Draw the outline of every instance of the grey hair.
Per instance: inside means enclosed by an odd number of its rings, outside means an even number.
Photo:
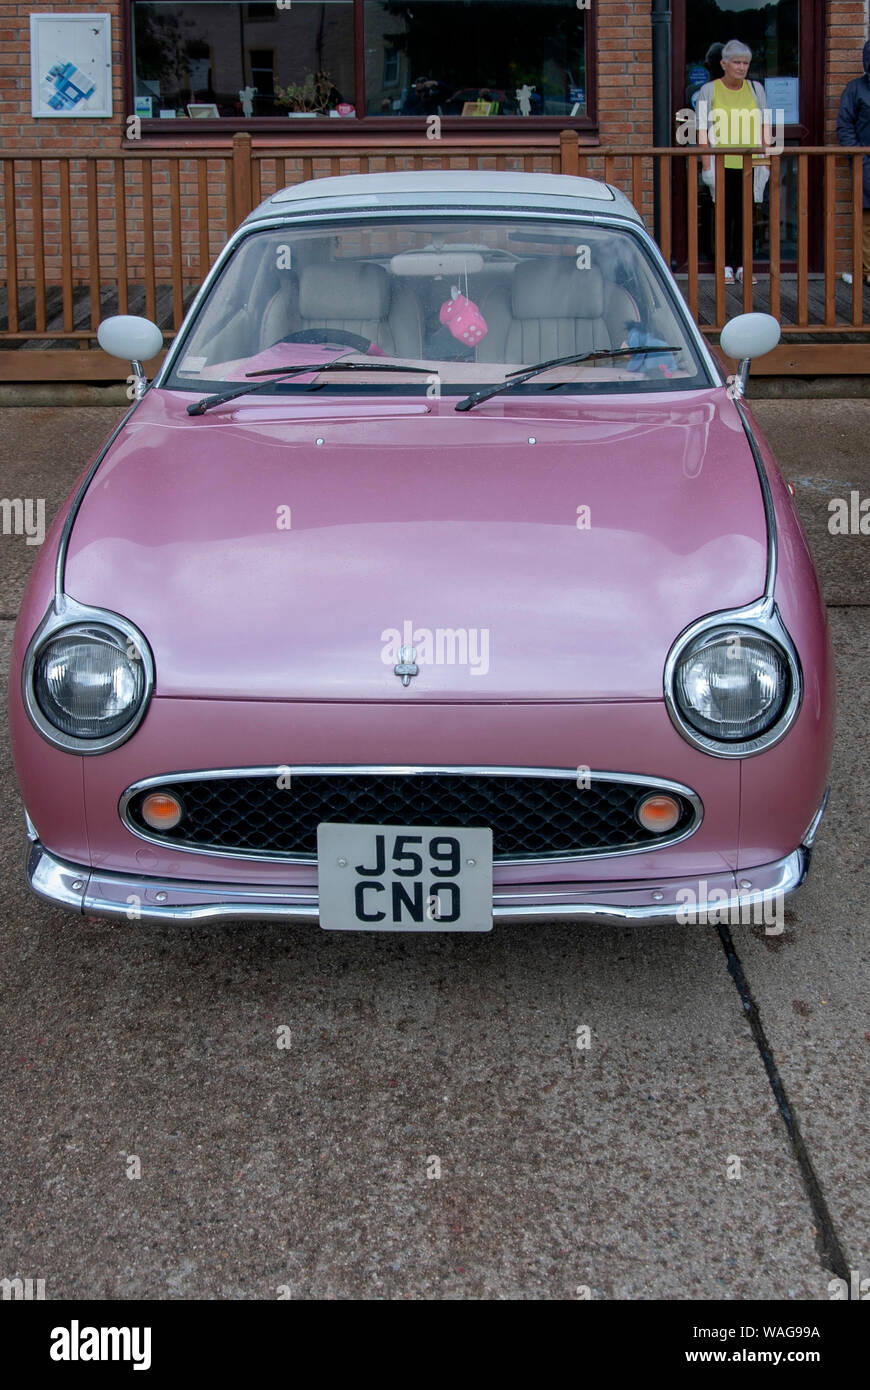
[[[721,61],[731,61],[742,57],[746,57],[752,60],[752,49],[740,41],[735,39],[725,44],[722,51],[721,56]]]

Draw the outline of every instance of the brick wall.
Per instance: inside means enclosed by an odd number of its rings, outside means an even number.
[[[652,145],[653,111],[652,49],[649,0],[644,3],[633,0],[597,0],[599,129],[602,142],[611,145]]]
[[[55,3],[24,3],[20,0],[0,0],[0,127],[3,154],[20,149],[44,148],[60,151],[109,151],[120,148],[122,127],[124,57],[120,0],[97,0],[93,3],[83,3],[79,0],[59,0]],[[76,118],[70,119],[32,118],[31,111],[30,55],[30,14],[73,15],[77,13],[110,14],[112,22],[112,79],[114,115],[110,118],[89,120]]]
[[[0,0],[0,130],[3,154],[39,149],[60,153],[114,153],[124,148],[124,63],[121,0],[57,0],[53,3]],[[86,13],[95,10],[112,15],[113,117],[98,120],[31,118],[29,16],[33,13]],[[650,0],[595,0],[597,23],[597,79],[600,141],[607,145],[648,145],[652,143],[652,72]],[[825,113],[827,143],[834,143],[837,105],[845,82],[860,73],[860,54],[865,35],[864,0],[830,0],[826,7],[827,35]],[[46,279],[59,284],[63,266],[58,165],[48,163],[43,172]],[[15,194],[19,250],[19,283],[32,284],[34,278],[32,176],[29,164],[16,165]],[[195,165],[187,161],[179,170],[183,193],[182,266],[185,279],[196,282],[205,268],[200,265]],[[72,172],[72,230],[70,253],[75,282],[88,279],[88,223],[84,165],[75,161]],[[142,165],[127,161],[127,236],[131,277],[141,277],[144,260]],[[105,164],[98,166],[98,192],[100,259],[104,274],[111,274],[117,263],[113,170]],[[159,279],[167,280],[170,248],[169,170],[166,162],[154,165],[154,230]],[[227,222],[226,183],[222,160],[208,164],[210,257],[224,240]],[[850,189],[844,172],[838,180],[836,243],[838,270],[848,265]],[[281,180],[301,176],[301,162],[289,161],[275,176]],[[643,209],[648,215],[651,174],[646,170]],[[0,229],[6,216],[6,196],[0,189]],[[535,160],[535,168],[551,168],[550,155]],[[624,166],[616,171],[616,180],[629,189]],[[421,139],[420,155],[433,155],[432,145]],[[494,159],[481,157],[479,167],[493,167]],[[0,274],[5,275],[5,256],[0,254]]]
[[[830,144],[837,143],[835,130],[838,105],[842,91],[848,81],[861,75],[862,67],[861,57],[863,45],[868,37],[865,26],[865,0],[830,0],[827,10],[826,108],[825,141]]]
[[[867,38],[864,0],[830,0],[827,17],[827,50],[825,84],[825,144],[836,144],[836,122],[840,98],[844,88],[850,80],[861,75],[863,45]],[[851,213],[853,202],[849,172],[844,168],[837,176],[835,250],[837,271],[851,267],[852,251]]]

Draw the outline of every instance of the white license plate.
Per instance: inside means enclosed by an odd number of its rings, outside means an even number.
[[[492,830],[436,826],[393,826],[323,823],[318,826],[319,923],[327,930],[482,932],[492,929]]]

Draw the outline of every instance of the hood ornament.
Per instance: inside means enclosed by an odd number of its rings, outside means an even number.
[[[399,650],[399,662],[394,669],[394,673],[402,679],[402,683],[405,688],[410,684],[411,678],[419,673],[419,668],[416,663],[416,648],[412,646],[402,646]]]

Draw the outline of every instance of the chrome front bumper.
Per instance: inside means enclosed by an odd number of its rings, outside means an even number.
[[[724,920],[717,905],[727,900],[729,921],[742,923],[768,921],[766,907],[781,902],[806,876],[810,853],[810,832],[805,844],[780,861],[744,871],[714,874],[705,879],[669,879],[639,883],[495,885],[493,908],[493,923],[556,920],[600,923],[686,924],[686,903],[709,901],[710,921]],[[206,883],[105,872],[64,862],[50,853],[33,834],[26,869],[31,888],[41,898],[84,915],[122,919],[132,923],[206,923],[233,920],[273,920],[314,924],[319,919],[317,890],[292,890],[282,886]]]

